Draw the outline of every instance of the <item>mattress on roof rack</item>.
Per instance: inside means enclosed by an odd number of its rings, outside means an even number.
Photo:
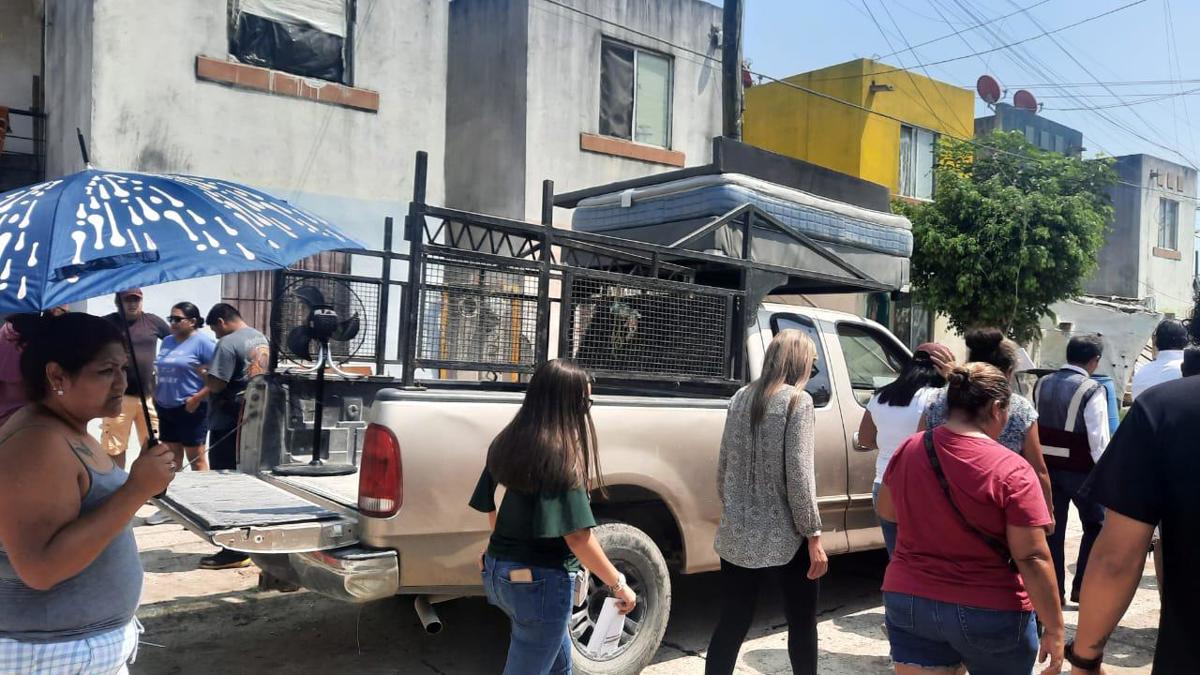
[[[786,225],[819,241],[892,256],[907,258],[911,256],[913,241],[910,222],[902,216],[868,209],[836,201],[741,174],[726,173],[692,177],[588,198],[580,201],[572,216],[572,228],[578,231],[600,233],[715,217],[748,203],[753,204]]]

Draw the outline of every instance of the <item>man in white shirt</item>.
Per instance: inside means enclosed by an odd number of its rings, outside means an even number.
[[[1067,365],[1038,382],[1034,394],[1039,417],[1039,434],[1051,481],[1056,527],[1048,542],[1055,565],[1060,594],[1065,603],[1065,536],[1070,503],[1075,502],[1083,528],[1083,534],[1070,598],[1077,603],[1090,549],[1103,526],[1104,510],[1098,503],[1079,495],[1080,489],[1109,442],[1108,401],[1104,387],[1089,376],[1098,368],[1104,344],[1098,334],[1072,337],[1067,348]]]
[[[1154,360],[1142,366],[1135,375],[1132,382],[1132,396],[1134,400],[1152,386],[1182,377],[1181,370],[1185,348],[1188,342],[1187,329],[1181,321],[1174,319],[1165,319],[1157,326],[1154,335],[1154,342],[1156,349],[1156,355]]]

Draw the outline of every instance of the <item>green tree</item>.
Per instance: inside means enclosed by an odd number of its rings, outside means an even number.
[[[1039,335],[1039,321],[1053,303],[1082,293],[1082,283],[1095,268],[1112,213],[1108,189],[1117,179],[1110,160],[1084,160],[1041,150],[1026,141],[1019,132],[998,132],[973,143],[944,139],[938,145],[934,201],[920,204],[896,201],[896,210],[912,220],[914,240],[911,275],[915,298],[930,309],[945,314],[956,331],[979,325],[999,326],[1013,339],[1024,342]]]

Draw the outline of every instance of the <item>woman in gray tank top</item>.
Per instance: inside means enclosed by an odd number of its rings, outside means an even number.
[[[30,402],[0,428],[0,672],[64,672],[94,675],[125,672],[137,644],[136,612],[143,576],[130,519],[145,501],[166,489],[177,468],[170,450],[161,445],[143,452],[128,474],[115,465],[85,430],[90,420],[119,414],[126,383],[123,365],[127,359],[120,334],[109,322],[83,313],[54,317],[24,317],[21,372]]]

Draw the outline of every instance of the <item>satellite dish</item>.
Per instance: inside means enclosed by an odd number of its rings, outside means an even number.
[[[993,105],[998,102],[1001,96],[1001,89],[997,80],[989,75],[986,74],[979,77],[977,81],[976,89],[981,99],[985,101],[988,105]]]
[[[1026,90],[1018,90],[1014,95],[1013,100],[1013,104],[1015,108],[1034,112],[1038,111],[1039,106],[1033,94]]]

